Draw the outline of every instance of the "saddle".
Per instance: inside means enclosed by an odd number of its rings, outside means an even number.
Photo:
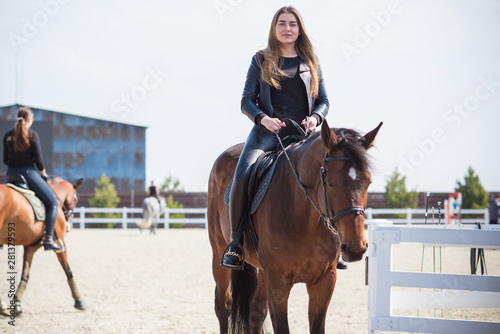
[[[46,217],[46,212],[45,207],[40,199],[35,195],[34,191],[30,190],[27,182],[23,175],[19,174],[12,174],[7,177],[5,185],[12,189],[17,191],[23,195],[27,199],[31,206],[34,212],[36,220],[41,221],[45,221]]]

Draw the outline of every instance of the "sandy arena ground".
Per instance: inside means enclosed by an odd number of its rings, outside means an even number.
[[[73,300],[62,269],[53,253],[40,250],[35,255],[29,283],[23,298],[24,315],[15,319],[15,327],[8,324],[9,319],[0,317],[0,333],[135,333],[218,333],[218,324],[213,308],[214,284],[211,272],[211,252],[206,229],[182,229],[160,230],[155,237],[146,232],[140,233],[137,229],[119,230],[85,229],[71,231],[67,236],[69,262],[81,294],[87,306],[87,311],[79,311],[73,308]],[[339,271],[337,285],[327,314],[327,333],[367,333],[367,287],[364,283],[365,275],[365,262],[350,263],[348,271]],[[307,296],[304,285],[295,285],[289,303],[289,319],[292,333],[308,333]],[[400,246],[401,252],[395,250],[394,269],[421,271],[422,245],[408,245]],[[469,250],[457,248],[442,248],[443,272],[469,273]],[[500,309],[482,309],[478,310],[438,310],[437,316],[500,321]],[[0,296],[7,302],[7,285],[5,275],[7,271],[7,253],[5,248],[0,253]],[[489,275],[500,275],[500,251],[486,250],[486,260]],[[425,249],[424,270],[432,270],[432,246]],[[21,272],[22,248],[17,246],[17,272]],[[272,328],[268,318],[265,325],[268,329]],[[436,316],[436,310],[427,315]],[[415,311],[406,314],[417,315]]]

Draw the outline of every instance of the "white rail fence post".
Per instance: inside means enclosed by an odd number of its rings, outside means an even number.
[[[496,308],[500,308],[500,276],[490,276],[455,274],[392,271],[392,245],[404,242],[438,246],[496,249],[500,248],[500,228],[492,225],[479,229],[469,226],[410,226],[382,225],[374,223],[369,225],[368,298],[368,333],[389,332],[444,333],[500,333],[500,322],[401,316],[392,316],[392,309]],[[419,288],[419,291],[392,291],[392,287]],[[424,291],[420,289],[440,289],[444,291]]]
[[[127,229],[128,221],[128,216],[127,207],[122,207],[122,217],[121,221],[122,225],[122,229]]]

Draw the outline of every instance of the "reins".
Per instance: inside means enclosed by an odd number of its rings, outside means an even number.
[[[306,188],[300,180],[298,174],[295,169],[276,130],[275,134],[294,175],[300,187],[304,192],[306,199],[309,201],[320,216],[323,224],[335,234],[337,234],[337,231],[335,227],[335,222],[347,215],[353,214],[366,216],[364,209],[360,206],[353,206],[345,208],[337,212],[336,214],[330,209],[332,215],[330,215],[329,208],[329,204],[326,189],[326,170],[325,166],[327,161],[350,161],[350,157],[329,157],[326,150],[322,166],[320,170],[320,178],[323,190],[326,214],[321,211],[309,195]]]

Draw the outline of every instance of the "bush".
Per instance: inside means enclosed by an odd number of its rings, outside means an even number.
[[[98,186],[95,190],[95,196],[89,199],[89,202],[92,207],[107,208],[116,208],[120,200],[117,194],[114,184],[110,183],[110,178],[103,174],[101,178],[97,182]],[[118,213],[92,213],[91,216],[95,218],[120,218],[122,214]],[[113,228],[117,223],[104,223],[102,224],[94,224],[95,227],[100,227]]]

